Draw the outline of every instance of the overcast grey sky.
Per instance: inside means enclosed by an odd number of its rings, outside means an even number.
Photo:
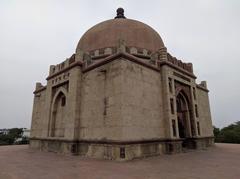
[[[209,92],[213,124],[219,127],[225,126],[240,119],[240,74],[239,70],[240,66],[240,52],[239,48],[240,36],[240,1],[236,0],[167,0],[163,1],[157,0],[149,0],[145,1],[137,0],[103,0],[99,1],[87,0],[83,1],[65,0],[0,0],[0,7],[0,115],[0,128],[21,127],[30,127],[31,119],[33,96],[32,92],[35,86],[35,82],[39,81],[46,85],[45,78],[48,76],[48,70],[50,65],[59,63],[72,55],[80,38],[86,30],[97,23],[115,17],[115,10],[119,7],[123,7],[127,18],[135,19],[143,22],[153,27],[161,36],[169,52],[174,56],[186,62],[193,62],[195,74],[199,77],[196,81],[207,80],[210,93]]]

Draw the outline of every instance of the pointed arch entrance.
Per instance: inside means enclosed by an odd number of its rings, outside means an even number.
[[[178,126],[179,136],[181,138],[188,138],[192,136],[191,132],[190,115],[190,108],[189,101],[187,97],[187,95],[185,95],[184,91],[180,91],[177,95],[176,97],[177,115]]]
[[[51,133],[49,133],[51,137],[64,137],[65,126],[66,108],[66,95],[65,91],[61,90],[59,90],[54,97],[53,100],[51,111],[50,129],[49,132]]]

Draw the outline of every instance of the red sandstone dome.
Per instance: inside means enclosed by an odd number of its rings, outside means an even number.
[[[141,22],[134,20],[125,18],[122,11],[122,14],[118,14],[115,19],[108,20],[100,23],[94,26],[87,31],[82,37],[79,42],[77,47],[77,51],[80,50],[85,51],[85,52],[109,47],[113,47],[117,46],[119,39],[124,40],[127,47],[136,47],[145,49],[155,51],[165,46],[160,36],[154,29],[147,25]]]

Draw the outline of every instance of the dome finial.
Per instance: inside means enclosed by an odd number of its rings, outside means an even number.
[[[115,19],[118,18],[126,18],[124,15],[124,9],[120,7],[119,9],[118,7],[117,11],[116,9],[117,15],[115,18]]]

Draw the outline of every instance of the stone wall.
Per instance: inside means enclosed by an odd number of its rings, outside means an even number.
[[[164,137],[164,128],[162,112],[162,103],[161,78],[159,73],[143,66],[127,60],[119,59],[84,74],[83,76],[81,93],[82,99],[81,103],[80,130],[80,139],[86,139],[123,140],[136,140],[160,138]]]
[[[200,123],[200,134],[194,134],[187,136],[192,148],[203,148],[212,144],[212,125],[208,98],[207,87],[202,84],[201,86],[196,84],[194,75],[188,75],[177,68],[173,68],[167,64],[163,64],[158,67],[150,65],[133,56],[125,55],[118,56],[114,55],[112,60],[108,58],[106,63],[101,63],[101,60],[92,66],[81,66],[81,64],[74,66],[75,62],[63,69],[59,68],[60,71],[51,72],[53,65],[50,69],[50,75],[47,79],[47,86],[37,85],[35,93],[32,122],[32,126],[30,146],[42,150],[83,155],[92,157],[109,159],[114,160],[126,160],[165,153],[176,153],[183,151],[185,139],[179,138],[178,131],[176,99],[177,91],[181,90],[185,91],[189,101],[189,108],[193,129],[197,130],[197,124]],[[57,115],[64,123],[56,123],[64,130],[63,135],[51,135],[54,104],[60,92],[66,96],[66,105],[63,111],[64,115]],[[59,102],[56,109],[63,110]],[[195,105],[198,109],[198,116],[196,116]],[[176,124],[174,129],[172,124],[174,120]],[[196,97],[193,96],[195,90]]]
[[[34,98],[33,113],[32,118],[31,137],[43,138],[52,137],[61,137],[65,139],[73,139],[78,138],[78,130],[80,110],[78,108],[80,105],[80,98],[81,76],[81,69],[77,66],[67,71],[63,72],[52,78],[48,79],[47,84],[44,88],[44,90],[40,90],[36,89]],[[66,103],[63,110],[61,106],[61,102],[59,100],[57,106],[54,106],[60,92],[66,97]],[[55,124],[56,131],[52,133],[53,125],[53,118],[54,108],[58,111],[55,116],[56,121]],[[62,111],[62,114],[58,113]]]
[[[161,78],[161,74],[158,72],[135,63],[127,60],[122,61],[123,66],[122,91],[122,111],[123,139],[128,140],[141,140],[148,139],[161,138],[165,137],[164,133],[163,108],[162,93],[161,89],[162,87]]]
[[[44,90],[34,95],[33,109],[32,114],[31,131],[30,136],[33,137],[41,137],[42,135],[43,125],[42,121],[43,121],[45,111],[43,110],[46,108],[44,108],[46,101],[46,90]]]
[[[105,65],[94,69],[88,72],[84,73],[82,78],[81,99],[81,106],[78,106],[81,112],[80,117],[80,139],[101,140],[117,140],[121,139],[122,133],[122,118],[121,114],[122,88],[122,75],[123,71],[122,66],[122,60],[116,60]]]
[[[201,136],[213,136],[213,129],[211,117],[210,108],[208,93],[207,91],[200,88],[197,88],[196,93],[197,91],[198,106],[199,118],[200,128]]]

